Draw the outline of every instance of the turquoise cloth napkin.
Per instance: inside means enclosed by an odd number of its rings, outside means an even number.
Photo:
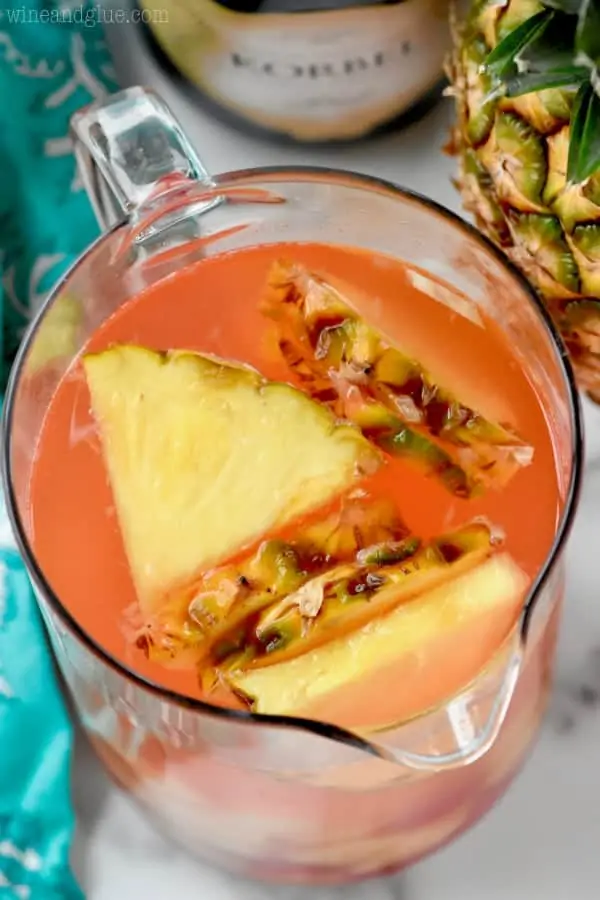
[[[55,281],[99,231],[86,196],[79,183],[67,134],[71,113],[115,87],[108,51],[103,39],[101,24],[94,17],[95,4],[49,3],[45,0],[19,0],[0,9],[0,312],[2,319],[0,374],[3,389],[13,356],[32,312],[36,310]],[[76,900],[82,896],[68,865],[74,821],[70,796],[72,730],[55,676],[45,634],[26,574],[11,537],[4,502],[0,496],[0,897],[28,900]]]

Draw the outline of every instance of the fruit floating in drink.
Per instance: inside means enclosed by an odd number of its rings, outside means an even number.
[[[135,793],[177,837],[213,860],[260,877],[335,880],[397,869],[448,840],[479,816],[512,779],[542,712],[555,627],[547,622],[531,645],[506,722],[492,750],[470,766],[425,777],[373,756],[344,765],[271,772],[273,764],[252,736],[247,713],[281,722],[312,721],[323,734],[340,727],[364,740],[386,738],[444,708],[457,730],[456,705],[496,664],[515,633],[529,589],[553,543],[561,506],[552,441],[540,399],[495,323],[458,291],[390,258],[343,246],[302,243],[263,245],[207,257],[131,299],[97,329],[60,383],[47,411],[36,458],[30,499],[38,563],[80,627],[109,655],[159,688],[206,704],[208,734],[230,709],[250,758],[242,764],[229,745],[211,747],[202,730],[164,720],[143,731],[127,705],[113,704],[109,726],[102,691],[74,691],[99,752],[120,782]]]

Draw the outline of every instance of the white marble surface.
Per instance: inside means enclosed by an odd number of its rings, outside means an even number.
[[[596,548],[600,548],[600,469],[586,475],[580,512],[569,549],[569,592],[559,651],[558,673],[552,705],[536,751],[511,791],[486,819],[451,847],[396,878],[340,889],[303,890],[295,888],[273,888],[242,882],[194,862],[157,836],[127,799],[108,782],[82,739],[75,755],[74,794],[79,823],[73,861],[89,900],[121,900],[129,895],[158,900],[171,896],[209,900],[331,900],[342,895],[348,900],[530,900],[597,900],[600,895],[600,570]],[[407,131],[359,147],[306,153],[302,148],[282,148],[248,139],[203,116],[172,87],[147,59],[134,31],[126,26],[114,26],[110,33],[123,83],[150,83],[159,88],[181,119],[208,167],[216,172],[255,165],[306,163],[331,165],[383,176],[429,195],[456,211],[459,202],[449,181],[453,163],[440,153],[451,111],[444,103],[425,120]],[[600,414],[587,425],[595,444],[600,447]]]

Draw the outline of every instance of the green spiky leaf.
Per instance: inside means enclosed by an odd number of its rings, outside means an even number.
[[[518,52],[516,63],[519,74],[528,73],[552,73],[575,65],[574,50],[577,25],[577,18],[560,12],[554,12],[549,15],[541,28],[537,30],[532,39]]]
[[[600,0],[582,0],[575,40],[575,50],[577,63],[580,57],[592,66],[600,67]]]
[[[513,97],[550,88],[562,88],[569,87],[578,88],[583,83],[589,80],[589,71],[582,67],[571,66],[566,68],[550,72],[530,73],[515,76],[506,82],[505,91],[506,96]]]
[[[530,44],[535,37],[543,30],[553,13],[542,11],[523,23],[508,34],[488,55],[485,66],[489,73],[499,78],[503,78],[510,74],[516,74],[516,58],[521,51]]]
[[[582,4],[582,0],[542,0],[543,6],[573,15],[578,15]]]
[[[535,91],[560,87],[571,87],[575,89],[590,79],[590,67],[576,59],[575,44],[578,31],[578,20],[576,16],[557,10],[538,13],[525,23],[512,31],[487,58],[486,65],[496,78],[494,89],[498,94],[502,90],[498,85],[497,80],[503,81],[504,93],[508,96],[516,96]],[[600,0],[589,0],[596,4],[600,4]]]
[[[568,181],[573,184],[579,184],[600,170],[600,99],[589,82],[580,87],[573,107],[567,173]]]

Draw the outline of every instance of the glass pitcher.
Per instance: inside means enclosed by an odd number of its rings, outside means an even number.
[[[518,770],[538,730],[548,694],[564,581],[564,546],[576,510],[581,468],[581,428],[577,394],[566,354],[545,311],[522,278],[491,245],[472,228],[432,202],[383,181],[346,172],[311,168],[255,169],[210,177],[160,98],[145,89],[133,87],[77,114],[72,126],[81,169],[105,233],[80,259],[52,293],[30,328],[13,369],[4,410],[3,470],[9,514],[63,675],[88,736],[108,771],[142,806],[154,824],[202,859],[249,877],[285,882],[324,883],[348,881],[395,871],[442,846],[478,819],[504,792]],[[32,549],[29,486],[36,447],[50,396],[91,333],[131,296],[209,254],[280,240],[338,242],[392,255],[450,282],[491,315],[505,332],[544,405],[555,449],[561,507],[554,544],[529,593],[514,632],[474,682],[443,705],[387,732],[356,733],[322,722],[228,710],[164,690],[109,656],[78,624],[49,585]],[[28,378],[28,366],[56,324],[56,312],[65,297],[79,308],[82,325],[72,346],[57,354],[41,378]]]

